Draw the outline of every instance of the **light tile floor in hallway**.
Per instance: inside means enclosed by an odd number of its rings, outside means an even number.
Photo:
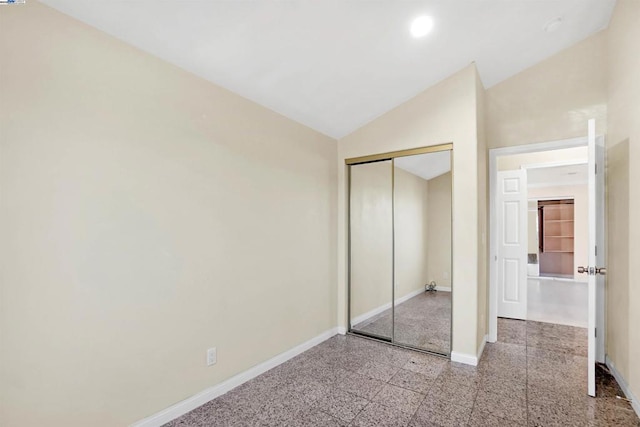
[[[529,277],[527,281],[527,319],[536,321],[566,325],[586,328],[588,324],[588,283],[574,280],[538,277],[539,278]]]
[[[499,319],[499,342],[487,345],[478,367],[463,365],[433,356],[409,351],[353,336],[336,336],[174,421],[168,426],[462,426],[640,426],[640,421],[627,402],[616,398],[621,392],[612,377],[601,370],[598,380],[598,398],[586,397],[586,335],[584,329],[566,326]]]

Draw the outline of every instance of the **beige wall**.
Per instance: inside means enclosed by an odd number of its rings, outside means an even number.
[[[608,251],[607,258],[607,354],[627,381],[632,392],[636,398],[640,397],[640,345],[640,289],[633,270],[640,259],[640,186],[640,169],[636,166],[640,160],[640,70],[640,56],[637,51],[640,38],[640,3],[635,0],[618,0],[607,34],[607,45],[608,55],[605,62],[608,74],[607,89],[608,93],[607,176],[608,207],[607,212]]]
[[[346,327],[346,187],[344,159],[365,155],[453,142],[453,262],[453,351],[475,356],[477,349],[477,267],[478,263],[477,170],[476,87],[475,65],[471,65],[380,117],[339,141],[338,162],[339,166],[338,233],[338,287],[339,296],[338,317],[339,325]]]
[[[486,136],[486,93],[476,69],[476,128],[478,144],[477,153],[477,172],[478,188],[477,192],[478,228],[478,237],[477,241],[478,249],[478,277],[477,295],[478,302],[477,347],[479,350],[486,340],[488,332],[488,303],[489,299],[488,290],[489,241],[487,234],[489,217],[488,212],[489,199],[488,166],[488,152]]]
[[[33,1],[24,6],[0,10],[0,302],[0,425],[5,426],[122,426],[141,419],[222,381],[335,326],[336,142],[307,128],[118,41]],[[206,348],[218,346],[218,365],[204,367]]]
[[[630,232],[632,225],[630,205],[631,183],[630,147],[629,139],[625,138],[616,144],[610,144],[611,139],[607,138],[607,173],[606,178],[607,214],[606,231],[607,235],[606,314],[606,353],[614,363],[616,367],[628,381],[630,372],[630,349],[632,339],[638,340],[632,334],[638,324],[631,324],[631,311],[637,310],[637,302],[632,309],[630,297],[632,284],[630,278],[638,275],[631,271],[632,260],[630,256],[631,243]],[[640,387],[635,383],[635,394]]]
[[[427,254],[426,258],[427,264],[427,275],[425,284],[435,280],[438,287],[451,288],[451,259],[452,255],[451,238],[451,220],[452,176],[449,172],[428,181],[428,216],[427,227],[428,231]]]
[[[489,148],[494,148],[565,139],[585,136],[587,119],[596,118],[596,129],[598,134],[606,132],[606,104],[607,100],[606,87],[605,34],[600,32],[565,50],[488,89],[486,93],[487,141]]]
[[[535,200],[547,198],[574,198],[574,203],[574,279],[580,281],[586,281],[586,276],[577,273],[577,267],[581,265],[588,265],[588,193],[587,184],[582,185],[553,186],[549,187],[528,187],[528,200]]]
[[[352,296],[351,315],[352,319],[392,302],[393,259],[393,196],[392,161],[387,161],[351,166],[350,218],[351,232],[351,290]]]
[[[497,158],[497,170],[500,171],[520,169],[524,165],[540,164],[547,163],[565,161],[581,161],[586,162],[588,159],[588,148],[584,146],[562,149],[545,151],[501,156]]]

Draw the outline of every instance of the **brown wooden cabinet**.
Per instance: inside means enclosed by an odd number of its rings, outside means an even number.
[[[540,275],[573,276],[574,256],[574,199],[563,199],[561,200],[538,201],[539,229]]]

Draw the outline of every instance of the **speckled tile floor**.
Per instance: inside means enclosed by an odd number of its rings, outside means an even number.
[[[451,319],[451,292],[435,291],[437,292],[424,292],[398,305],[395,309],[395,338],[398,343],[448,355],[450,351]],[[392,314],[390,309],[352,327],[356,330],[375,334],[385,337],[390,337],[392,326],[391,318]]]
[[[627,402],[616,398],[621,392],[614,379],[603,369],[599,369],[597,399],[586,396],[586,335],[584,329],[541,323],[499,319],[499,342],[487,344],[479,366],[473,367],[452,362],[442,358],[406,350],[354,336],[336,336],[220,397],[171,422],[167,426],[396,426],[475,426],[640,426],[640,421]]]

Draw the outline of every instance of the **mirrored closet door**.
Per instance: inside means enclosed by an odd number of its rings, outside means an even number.
[[[398,345],[441,354],[449,355],[451,346],[452,255],[451,236],[452,154],[451,143],[447,145],[349,160],[349,306],[350,332],[389,342]]]
[[[372,337],[392,340],[392,319],[391,308],[393,296],[393,160],[386,160],[352,166],[350,176],[350,238],[351,256],[350,260],[351,330],[363,333]]]

